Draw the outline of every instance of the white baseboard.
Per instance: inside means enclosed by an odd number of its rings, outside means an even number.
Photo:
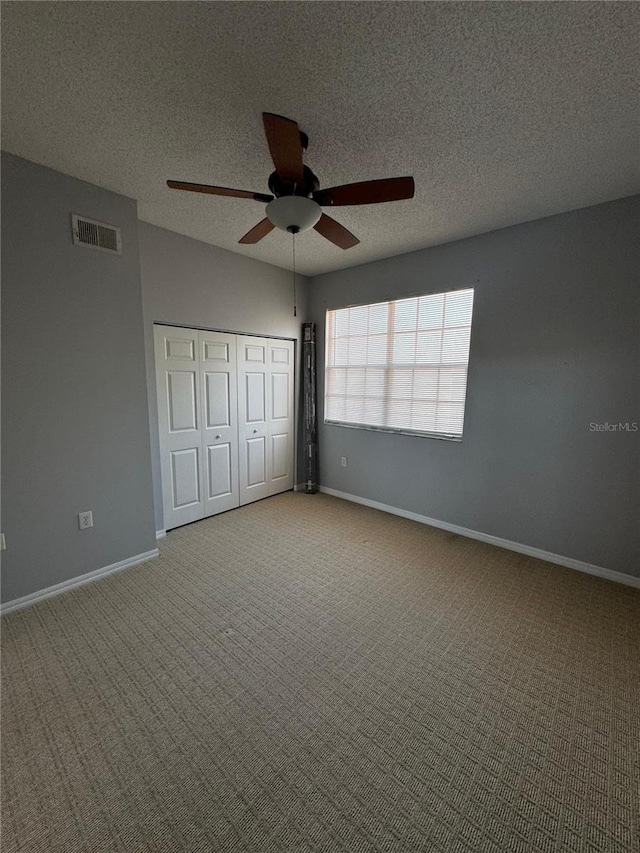
[[[438,528],[466,537],[582,572],[633,587],[640,588],[640,577],[629,575],[543,550],[530,546],[514,542],[494,536],[428,517],[382,503],[326,487],[320,486],[319,491],[335,497],[350,501]]]
[[[11,612],[24,608],[72,589],[88,584],[96,580],[123,570],[156,557],[160,554],[156,548],[152,550],[98,569],[44,589],[10,601],[0,606],[0,614],[4,616]]]
[[[166,537],[167,533],[165,529],[160,530],[156,531],[156,540],[159,540]]]

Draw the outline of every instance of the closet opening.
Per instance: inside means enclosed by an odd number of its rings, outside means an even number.
[[[154,333],[164,524],[167,530],[294,488],[294,341],[155,324]]]

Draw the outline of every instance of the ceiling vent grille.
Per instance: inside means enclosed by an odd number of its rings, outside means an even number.
[[[121,230],[116,227],[72,214],[72,227],[74,244],[122,255],[121,240]]]

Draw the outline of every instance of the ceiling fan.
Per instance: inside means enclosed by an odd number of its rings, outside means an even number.
[[[312,228],[340,248],[348,249],[361,242],[342,225],[322,212],[321,207],[369,204],[409,199],[414,195],[414,181],[412,177],[400,177],[352,183],[320,190],[319,180],[308,166],[303,163],[303,153],[308,145],[308,136],[299,129],[295,121],[276,114],[263,113],[264,130],[275,170],[268,179],[268,186],[272,194],[267,194],[196,183],[168,180],[169,188],[237,198],[244,198],[266,203],[266,216],[238,241],[243,244],[255,244],[277,227],[293,234]]]

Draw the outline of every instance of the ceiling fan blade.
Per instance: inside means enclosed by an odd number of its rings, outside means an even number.
[[[353,183],[320,190],[313,193],[314,200],[321,205],[329,206],[354,205],[387,202],[398,200],[410,199],[414,196],[415,186],[413,177],[399,177],[385,179]]]
[[[255,244],[272,231],[275,226],[271,222],[268,218],[264,218],[240,239],[238,243],[245,244]]]
[[[314,227],[320,234],[340,248],[347,249],[357,245],[360,241],[354,235],[338,222],[323,213],[321,218]]]
[[[302,146],[298,124],[292,120],[279,115],[268,113],[263,113],[264,129],[272,159],[274,163],[276,172],[279,178],[301,184],[303,180],[303,165]]]
[[[262,202],[268,202],[274,199],[272,195],[228,188],[203,184],[168,180],[166,186],[175,189],[238,198],[244,198],[251,199]]]

